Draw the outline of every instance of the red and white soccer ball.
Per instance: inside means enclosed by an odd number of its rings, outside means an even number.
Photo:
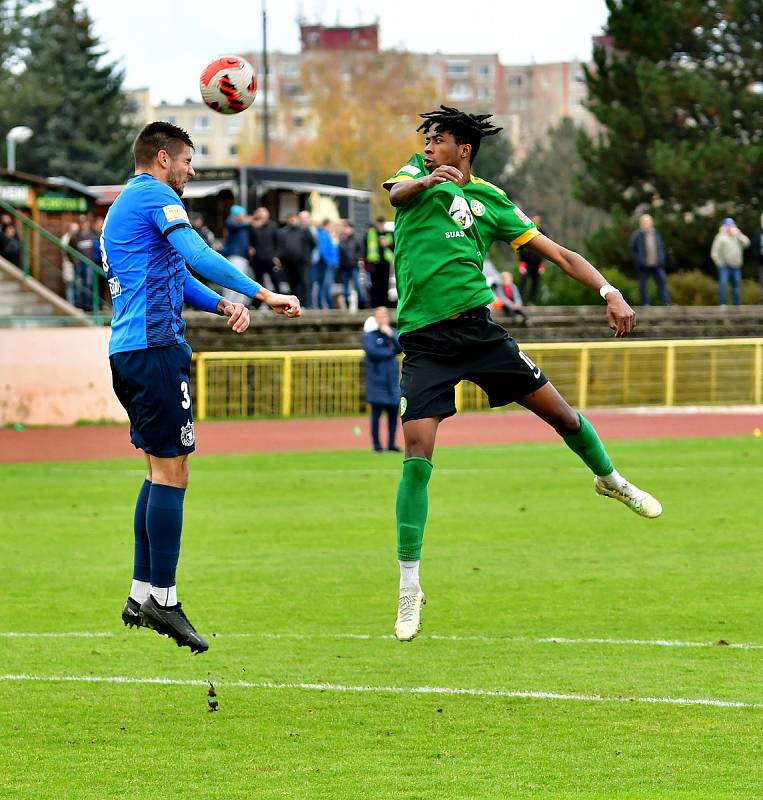
[[[233,114],[242,112],[251,106],[256,96],[257,80],[252,66],[246,60],[234,55],[219,57],[207,65],[200,77],[200,90],[203,100],[211,109],[224,114]]]

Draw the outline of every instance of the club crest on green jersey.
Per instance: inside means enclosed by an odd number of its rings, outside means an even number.
[[[448,212],[454,221],[463,229],[468,229],[473,223],[473,217],[467,201],[462,195],[456,195],[453,200]]]
[[[483,216],[485,212],[485,207],[480,201],[476,199],[472,199],[470,203],[472,213],[479,217]]]

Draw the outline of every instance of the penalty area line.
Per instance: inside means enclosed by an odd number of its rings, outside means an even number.
[[[297,690],[339,693],[458,696],[596,703],[620,703],[748,709],[763,709],[763,703],[707,698],[657,697],[634,697],[552,692],[422,686],[416,687],[349,685],[332,683],[221,681],[215,681],[217,687],[269,690]],[[132,685],[207,686],[207,680],[157,678],[146,678],[123,676],[48,676],[29,674],[0,674],[1,682],[78,683]]]

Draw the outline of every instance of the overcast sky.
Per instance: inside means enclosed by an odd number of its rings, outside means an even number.
[[[504,63],[515,64],[591,58],[591,37],[599,33],[607,20],[606,0],[578,0],[574,3],[548,0],[382,0],[267,0],[269,50],[299,52],[298,18],[302,16],[309,22],[350,25],[371,23],[379,18],[382,48],[401,48],[417,52],[498,53]],[[95,23],[96,33],[108,49],[110,60],[120,62],[126,71],[126,88],[150,87],[153,101],[179,102],[198,95],[198,77],[206,63],[218,55],[260,50],[262,39],[262,0],[224,0],[218,7],[213,0],[131,0],[119,3],[114,0],[84,0]]]

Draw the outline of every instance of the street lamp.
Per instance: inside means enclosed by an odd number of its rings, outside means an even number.
[[[25,143],[33,134],[32,128],[24,126],[16,126],[9,130],[6,136],[7,154],[7,169],[11,172],[15,171],[15,147],[16,143]]]

